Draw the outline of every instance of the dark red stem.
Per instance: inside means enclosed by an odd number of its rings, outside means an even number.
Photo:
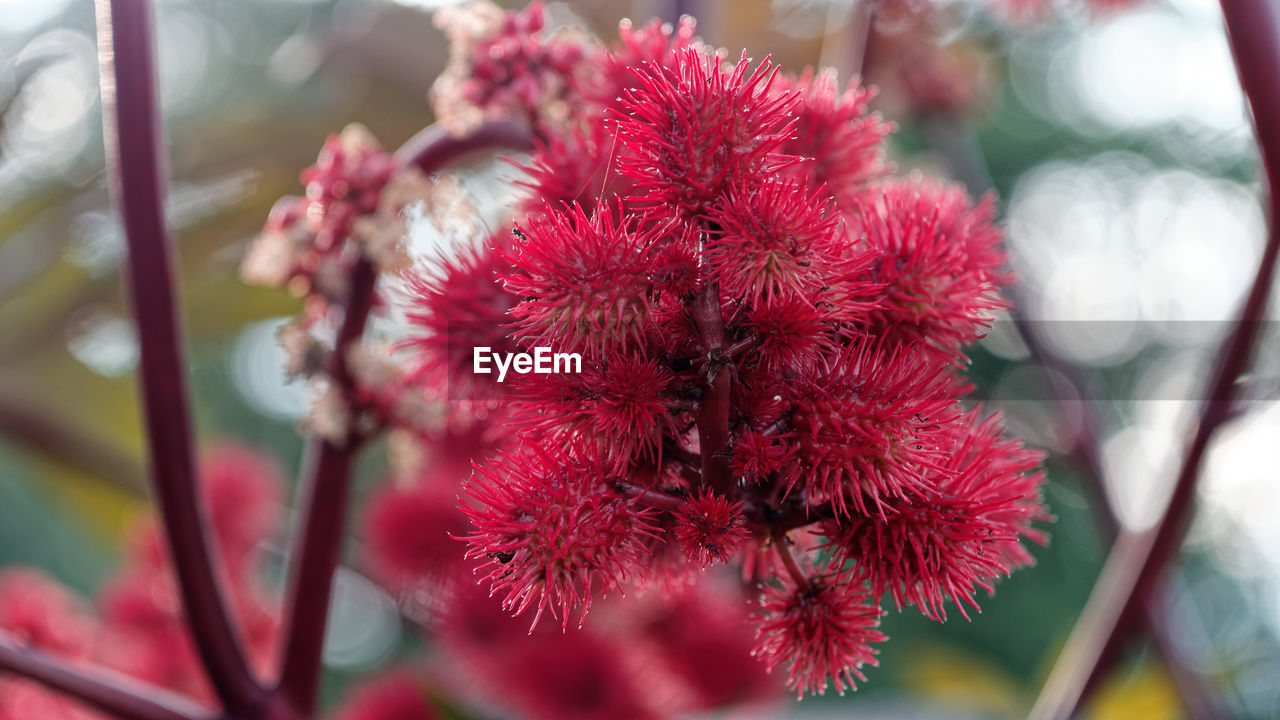
[[[214,571],[206,519],[200,503],[185,373],[186,362],[180,328],[170,241],[165,222],[162,129],[157,110],[151,9],[147,0],[98,0],[99,40],[105,135],[115,197],[122,216],[128,251],[126,278],[138,335],[142,400],[147,433],[150,477],[160,510],[189,627],[210,681],[229,714],[250,716],[264,701],[264,692],[249,671]]]
[[[1280,216],[1280,200],[1275,189],[1280,188],[1280,93],[1276,93],[1275,78],[1280,76],[1280,13],[1269,0],[1223,0],[1227,30],[1242,86],[1249,99],[1268,184],[1269,235],[1258,270],[1233,330],[1225,342],[1196,430],[1186,453],[1167,507],[1155,526],[1143,532],[1121,532],[1083,614],[1056,665],[1030,717],[1042,720],[1065,720],[1073,715],[1095,675],[1101,671],[1103,658],[1123,637],[1123,620],[1133,614],[1160,580],[1162,571],[1177,550],[1190,512],[1200,468],[1214,432],[1231,417],[1238,381],[1250,361],[1273,280],[1280,242],[1276,221]]]
[[[633,499],[642,504],[656,509],[674,513],[682,512],[686,503],[684,499],[661,491],[636,486],[629,483],[619,481],[614,484],[617,491]]]
[[[775,532],[772,539],[775,551],[798,588],[808,587],[809,579],[801,569],[793,555],[785,532]]]
[[[314,712],[334,574],[339,561],[353,463],[362,439],[350,426],[345,437],[341,442],[316,436],[309,442],[303,470],[301,522],[296,532],[288,596],[279,688],[292,708],[305,716]],[[344,311],[344,317],[335,344],[330,377],[349,401],[356,387],[346,364],[346,351],[362,337],[374,301],[376,274],[370,262],[362,259],[353,268],[350,293]]]
[[[132,679],[109,671],[87,667],[73,667],[64,660],[12,642],[0,635],[0,671],[15,673],[76,699],[100,711],[131,720],[212,720],[213,713],[187,699],[162,689],[141,684]]]
[[[717,283],[707,282],[693,301],[691,309],[707,355],[704,371],[707,377],[706,393],[702,400],[697,420],[703,481],[711,488],[725,495],[732,489],[733,481],[730,469],[729,437],[731,364],[726,349],[726,339]]]
[[[1105,492],[1104,468],[1099,454],[1101,443],[1096,416],[1080,403],[1080,398],[1094,396],[1088,390],[1089,380],[1076,365],[1066,360],[1042,340],[1034,324],[1022,314],[1029,305],[1021,288],[1015,285],[1005,289],[1012,306],[1010,311],[1014,324],[1033,357],[1050,371],[1050,389],[1065,413],[1073,404],[1081,407],[1073,424],[1075,429],[1067,455],[1080,472],[1084,483],[1092,493],[1100,527],[1110,542],[1114,540],[1119,524]],[[1212,720],[1222,715],[1203,679],[1181,661],[1177,644],[1171,635],[1178,630],[1170,626],[1160,605],[1160,594],[1144,598],[1142,620],[1176,683],[1176,687],[1190,716],[1198,720]],[[973,194],[981,193],[993,185],[976,140],[976,133],[964,118],[951,114],[922,117],[921,125],[929,144],[948,158],[955,174]],[[1102,658],[1102,666],[1108,663],[1110,656]]]
[[[533,135],[527,123],[510,120],[492,120],[486,122],[471,133],[462,137],[451,136],[442,126],[430,125],[408,140],[396,153],[396,157],[406,166],[414,166],[429,174],[437,171],[470,153],[500,149],[523,151],[534,149]]]

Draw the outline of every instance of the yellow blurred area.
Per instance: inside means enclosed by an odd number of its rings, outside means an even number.
[[[986,658],[941,645],[931,645],[915,649],[911,656],[911,661],[902,670],[901,680],[904,686],[941,703],[960,705],[997,716],[1017,717],[1024,710],[1023,687],[1007,673]]]
[[[961,706],[968,710],[995,717],[1022,717],[1031,701],[1026,688],[1008,673],[984,657],[941,645],[930,645],[915,649],[906,668],[900,668],[900,682],[907,688],[942,705]],[[1186,718],[1177,690],[1168,674],[1157,660],[1145,659],[1140,665],[1111,675],[1098,690],[1082,717],[1088,720],[1181,720]]]
[[[1169,675],[1158,663],[1148,659],[1132,671],[1125,673],[1113,673],[1099,689],[1086,710],[1085,717],[1089,720],[1179,720],[1187,717],[1183,711],[1178,693]]]

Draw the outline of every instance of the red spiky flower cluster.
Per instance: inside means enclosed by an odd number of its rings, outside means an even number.
[[[1043,542],[1040,454],[1005,436],[1000,417],[963,405],[965,346],[981,336],[1008,277],[989,198],[975,206],[960,187],[915,176],[884,180],[883,141],[893,128],[868,111],[869,89],[843,88],[829,72],[788,77],[770,62],[728,61],[693,38],[691,23],[624,28],[619,45],[584,50],[580,64],[555,70],[575,82],[556,85],[567,114],[551,124],[527,107],[537,139],[512,237],[483,248],[465,272],[491,266],[505,299],[511,309],[497,330],[517,349],[580,353],[581,373],[524,374],[506,386],[502,401],[513,431],[502,454],[477,462],[462,508],[473,524],[467,555],[481,561],[485,579],[513,613],[584,617],[594,596],[646,580],[660,588],[714,565],[740,562],[756,594],[756,653],[769,669],[786,665],[789,685],[800,693],[852,689],[875,659],[881,596],[941,621],[947,601],[976,608],[975,591],[1033,560],[1023,541]],[[410,315],[430,335],[453,319],[447,283],[425,281]],[[491,59],[462,59],[454,71],[492,80]],[[542,27],[519,14],[495,33],[533,33]]]
[[[183,698],[244,720],[313,716],[327,620],[337,575],[344,517],[357,453],[385,433],[389,476],[363,507],[364,571],[397,597],[399,611],[436,639],[422,675],[397,670],[355,692],[338,718],[377,720],[454,715],[450,694],[474,691],[511,716],[555,719],[680,717],[770,695],[760,676],[781,666],[797,694],[853,689],[876,659],[883,599],[943,621],[950,601],[967,618],[978,590],[1034,560],[1025,542],[1045,542],[1039,453],[1006,436],[1000,417],[963,403],[967,346],[983,334],[1009,276],[990,198],[975,205],[959,186],[912,176],[890,180],[882,145],[893,128],[867,109],[873,92],[825,71],[789,76],[769,61],[728,60],[696,39],[692,20],[622,27],[612,47],[571,29],[550,30],[541,2],[511,13],[483,1],[442,10],[436,19],[454,43],[449,66],[433,90],[440,125],[391,154],[358,124],[330,137],[302,180],[306,196],[280,200],[242,265],[245,279],[303,297],[302,314],[279,332],[290,375],[307,378],[314,402],[302,427],[312,435],[286,603],[278,610],[263,592],[263,547],[276,533],[281,482],[275,466],[244,447],[220,446],[195,474],[168,275],[166,246],[153,155],[161,140],[147,133],[118,132],[121,181],[128,234],[148,430],[164,527],[145,525],[90,616],[56,582],[22,571],[0,571],[0,660],[17,676],[0,678],[0,719],[101,717],[34,684],[35,679],[120,717],[204,717]],[[433,174],[479,149],[531,149],[500,232],[459,187]],[[145,3],[115,3],[102,54],[117,65],[103,109],[155,111],[148,52],[113,53],[111,42],[148,44]],[[469,214],[477,236],[464,249],[415,259],[403,239],[419,218],[441,225]],[[77,665],[103,665],[178,697],[123,686]],[[631,587],[644,590],[625,607],[614,598]],[[501,370],[481,373],[484,350]],[[369,322],[399,300],[401,313]],[[591,607],[602,629],[582,625]]]

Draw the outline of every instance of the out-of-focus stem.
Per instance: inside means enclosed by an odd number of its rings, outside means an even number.
[[[1222,4],[1228,33],[1241,83],[1250,103],[1268,185],[1269,234],[1256,275],[1231,334],[1225,342],[1195,432],[1182,463],[1168,506],[1154,527],[1142,532],[1121,532],[1094,591],[1031,716],[1040,720],[1064,720],[1074,713],[1107,652],[1122,637],[1122,622],[1159,581],[1163,568],[1177,550],[1192,505],[1196,481],[1212,435],[1220,425],[1231,418],[1238,379],[1249,363],[1272,285],[1280,242],[1280,232],[1276,225],[1280,212],[1280,95],[1273,80],[1280,75],[1280,10],[1268,0],[1225,0]]]
[[[642,504],[656,509],[674,513],[678,513],[682,511],[685,505],[685,499],[660,491],[636,486],[629,483],[619,481],[615,483],[615,487],[618,491]]]
[[[66,661],[27,647],[23,647],[0,635],[0,672],[13,673],[34,681],[106,713],[130,720],[213,720],[212,712],[184,698],[159,688],[142,685],[132,679],[108,671],[85,667],[70,666]]]
[[[206,522],[198,491],[183,349],[169,239],[163,209],[162,132],[157,106],[151,9],[147,0],[98,0],[98,25],[105,132],[114,193],[122,217],[128,249],[126,280],[139,340],[141,393],[147,434],[151,481],[162,517],[188,625],[213,688],[230,715],[251,716],[264,700],[264,692],[249,671],[213,567]]]
[[[1143,598],[1142,620],[1154,644],[1164,659],[1185,707],[1195,720],[1212,720],[1221,716],[1216,702],[1200,676],[1182,663],[1176,642],[1169,635],[1176,630],[1170,627],[1160,606],[1158,592]],[[947,158],[957,178],[975,195],[992,187],[993,183],[976,140],[976,134],[965,118],[935,115],[922,119],[921,126],[929,145]],[[1051,391],[1061,404],[1092,395],[1085,390],[1090,382],[1077,365],[1066,360],[1043,341],[1033,322],[1026,317],[1028,299],[1020,286],[1014,285],[1005,290],[1011,301],[1010,312],[1014,325],[1033,358],[1050,371]],[[1066,456],[1076,466],[1093,497],[1099,527],[1110,540],[1114,540],[1120,524],[1105,492],[1105,470],[1100,456],[1101,442],[1096,415],[1083,409],[1075,426]],[[1111,657],[1101,657],[1100,666],[1107,666]]]
[[[0,379],[0,434],[15,441],[55,462],[60,463],[110,483],[132,494],[143,494],[146,489],[146,473],[141,463],[76,423],[64,413],[60,413],[26,393],[18,385],[17,380]]]
[[[485,122],[471,133],[461,137],[452,136],[440,125],[429,126],[412,137],[396,152],[396,157],[406,166],[414,166],[427,173],[435,172],[468,154],[499,149],[522,151],[532,150],[534,146],[533,135],[527,123],[510,120],[491,120]]]
[[[697,419],[703,480],[709,487],[724,495],[732,488],[733,479],[730,470],[729,437],[731,364],[726,353],[726,340],[717,283],[707,282],[692,302],[692,313],[707,355],[707,364],[704,370],[707,376],[707,387]]]
[[[292,553],[294,559],[290,581],[279,688],[293,709],[307,716],[314,711],[334,574],[338,565],[352,468],[361,440],[353,428],[349,428],[345,440],[337,441],[316,437],[309,443],[303,472],[301,521]],[[369,260],[360,260],[353,269],[350,291],[334,350],[331,381],[337,384],[348,400],[353,394],[354,384],[346,364],[346,351],[362,337],[373,304],[376,274]]]
[[[839,3],[832,3],[829,8],[819,61],[820,66],[836,68],[842,81],[848,83],[862,74],[869,44],[877,0],[856,0],[852,9],[846,9]],[[847,11],[847,18],[841,23],[836,20]]]
[[[809,579],[801,569],[793,555],[785,532],[775,532],[772,538],[774,548],[784,567],[798,588],[803,588],[808,585]]]

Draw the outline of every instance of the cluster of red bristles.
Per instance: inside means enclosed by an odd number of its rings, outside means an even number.
[[[1041,454],[1006,436],[1000,417],[964,403],[966,347],[983,335],[1009,278],[991,201],[973,204],[962,187],[917,176],[890,178],[882,147],[892,127],[867,109],[872,93],[825,72],[788,76],[769,63],[729,62],[696,40],[692,21],[621,28],[619,44],[604,48],[571,31],[548,36],[540,3],[515,14],[484,4],[440,13],[457,46],[435,95],[442,124],[465,133],[485,118],[527,121],[538,146],[523,166],[525,194],[509,228],[429,269],[408,272],[411,367],[373,343],[332,347],[333,303],[349,296],[356,272],[401,273],[402,209],[438,190],[356,126],[331,139],[303,179],[307,197],[282,200],[244,262],[245,279],[305,296],[304,312],[281,335],[292,373],[319,381],[308,429],[344,441],[387,428],[394,481],[380,487],[363,511],[368,571],[403,600],[401,610],[435,636],[449,660],[430,665],[430,681],[398,669],[353,696],[339,716],[347,720],[433,717],[437,694],[475,692],[529,718],[670,717],[768,697],[758,675],[783,665],[797,693],[852,689],[875,658],[883,600],[943,621],[950,603],[965,617],[996,579],[1034,561],[1024,542],[1044,543]],[[147,525],[93,619],[57,584],[27,571],[0,572],[0,628],[22,642],[79,661],[92,658],[130,676],[203,700],[214,699],[178,604],[172,570],[155,527]],[[256,669],[263,669],[277,644],[277,619],[260,586],[261,545],[274,533],[279,472],[248,449],[228,446],[211,453],[201,474],[224,587]],[[582,372],[520,375],[503,384],[469,371],[476,346],[505,353],[539,347],[582,355]],[[24,680],[0,678],[0,719],[99,717]],[[560,633],[584,619],[594,596],[636,588],[628,606],[596,604],[605,629]],[[524,615],[559,619],[556,630],[525,634]],[[475,569],[503,605],[476,595]],[[353,387],[347,396],[325,374],[335,366]],[[744,614],[754,620],[754,663]]]
[[[983,335],[1008,275],[990,200],[973,205],[962,187],[921,177],[889,178],[881,145],[892,128],[866,109],[871,93],[856,86],[843,90],[830,72],[788,76],[769,63],[729,62],[698,42],[689,24],[625,27],[620,45],[587,53],[574,68],[521,66],[521,82],[574,89],[570,116],[535,125],[539,147],[525,166],[528,194],[514,227],[418,281],[414,318],[430,331],[417,342],[426,363],[450,368],[453,398],[486,402],[491,419],[519,429],[496,455],[478,461],[462,507],[472,524],[468,554],[509,611],[581,623],[595,595],[629,587],[665,587],[720,563],[738,564],[757,607],[757,653],[770,669],[784,665],[798,693],[851,689],[875,656],[882,597],[943,621],[949,600],[967,618],[977,591],[1033,560],[1023,541],[1045,542],[1039,453],[1006,436],[999,416],[963,404],[965,347]],[[583,355],[581,374],[527,375],[482,389],[492,376],[466,376],[473,346],[551,349]],[[512,22],[502,33],[538,25]],[[529,107],[524,117],[548,117]]]

